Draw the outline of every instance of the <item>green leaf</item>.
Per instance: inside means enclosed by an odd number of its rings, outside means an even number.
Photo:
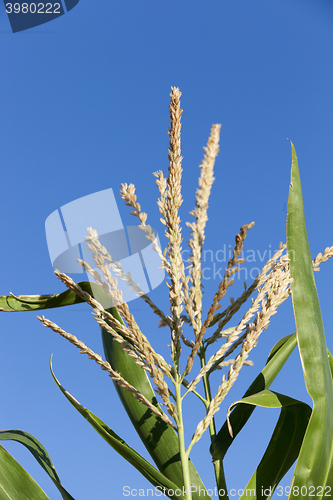
[[[290,260],[290,272],[293,279],[292,288],[292,297],[296,326],[296,331],[306,387],[313,401],[313,410],[296,467],[293,480],[293,487],[290,498],[299,498],[296,488],[316,488],[325,488],[333,454],[333,390],[332,379],[326,344],[323,324],[315,282],[312,262],[305,222],[301,185],[296,152],[291,142],[292,154],[291,183],[289,191],[287,223],[287,247]]]
[[[330,488],[332,488],[333,484],[333,460],[331,460],[330,467],[326,483],[327,485],[327,489]],[[327,348],[327,352],[330,366],[331,372],[332,378],[333,376],[333,359],[332,355],[328,349]],[[332,493],[331,489],[330,491],[330,495]]]
[[[159,417],[154,414],[146,407],[134,398],[133,394],[115,384],[116,389],[126,411],[133,425],[159,470],[179,487],[183,487],[182,471],[180,459],[178,438],[176,433],[172,427],[168,425]],[[153,404],[157,405],[156,397],[148,377],[146,371],[142,370],[128,354],[122,350],[118,343],[113,340],[111,335],[102,328],[102,336],[106,360],[109,362],[113,369],[120,373],[124,378],[147,398]],[[200,500],[205,492],[205,498],[211,499],[206,490],[191,460],[189,460],[190,476],[193,489],[192,496],[193,500]],[[109,309],[109,311],[120,321],[122,321],[116,308]]]
[[[229,409],[237,405],[244,404],[269,408],[277,408],[281,407],[280,415],[269,444],[260,463],[245,489],[243,494],[239,499],[246,499],[250,496],[252,500],[272,498],[271,497],[276,487],[280,481],[293,464],[298,456],[311,413],[311,408],[306,404],[284,395],[268,390],[264,390],[256,394],[247,397],[233,403]]]
[[[132,448],[100,419],[90,411],[81,405],[68,391],[63,388],[53,372],[52,366],[52,362],[50,359],[50,367],[53,379],[59,388],[69,401],[92,426],[111,447],[130,463],[149,481],[155,486],[175,491],[177,490],[177,486],[154,467],[144,458]],[[183,495],[177,495],[178,491],[176,494],[169,497],[175,499],[183,499]]]
[[[20,443],[26,447],[32,454],[39,464],[45,471],[49,476],[61,494],[64,500],[74,500],[72,496],[65,490],[61,484],[60,480],[52,461],[43,445],[33,436],[21,430],[7,430],[3,431],[0,431],[0,440],[11,440],[16,441]]]
[[[4,500],[50,500],[49,498],[35,481],[9,453],[0,445],[0,498]]]
[[[17,312],[39,310],[61,307],[84,302],[84,300],[75,294],[75,292],[71,290],[67,290],[59,294],[49,295],[24,295],[16,296],[12,295],[8,296],[0,296],[0,311],[9,312]],[[83,289],[98,300],[98,297],[101,293],[101,287],[96,284],[85,281],[77,284]],[[102,292],[104,295],[104,300],[108,297]]]
[[[297,343],[296,338],[296,334],[292,334],[282,338],[275,344],[270,353],[265,367],[253,382],[246,392],[243,397],[244,398],[268,388],[272,383],[284,365]],[[235,407],[230,416],[230,421],[233,431],[233,438],[229,432],[226,420],[216,437],[211,447],[210,451],[214,459],[219,459],[223,460],[227,451],[238,434],[244,426],[254,411],[255,407],[250,405],[239,405]]]

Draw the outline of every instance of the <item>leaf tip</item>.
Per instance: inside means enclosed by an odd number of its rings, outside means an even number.
[[[233,433],[232,428],[229,417],[231,412],[231,407],[234,405],[231,405],[228,410],[227,415],[227,424],[229,433],[232,438],[233,438]]]
[[[229,433],[232,438],[233,438],[233,433],[232,428],[228,417],[227,421]]]

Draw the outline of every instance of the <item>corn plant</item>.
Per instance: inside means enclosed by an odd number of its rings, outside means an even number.
[[[194,210],[190,214],[195,220],[186,224],[191,231],[187,272],[182,257],[182,232],[179,210],[183,200],[181,192],[182,161],[180,144],[181,126],[180,90],[174,87],[170,95],[169,170],[166,178],[162,171],[154,173],[160,196],[157,203],[168,245],[163,252],[137,198],[134,185],[122,184],[120,194],[133,215],[139,219],[139,227],[153,244],[168,278],[170,310],[164,313],[140,288],[100,243],[96,230],[87,227],[87,243],[94,256],[95,270],[87,262],[79,261],[96,282],[75,283],[68,275],[56,270],[55,275],[68,289],[58,295],[24,296],[2,296],[0,300],[1,311],[41,310],[85,302],[93,309],[94,318],[101,329],[105,360],[78,339],[44,316],[37,316],[41,323],[66,339],[106,371],[114,382],[120,399],[134,427],[148,451],[154,465],[145,459],[110,428],[62,387],[50,366],[53,379],[66,398],[111,447],[131,464],[157,489],[170,499],[197,500],[202,497],[212,499],[212,492],[206,489],[190,458],[191,450],[207,430],[210,436],[210,449],[219,499],[229,499],[223,463],[227,451],[257,406],[281,409],[279,418],[261,462],[254,471],[240,498],[262,499],[271,497],[285,474],[297,460],[288,498],[311,497],[323,498],[332,495],[333,475],[333,418],[332,357],[327,349],[313,271],[333,255],[333,247],[329,247],[312,261],[306,233],[301,186],[296,153],[292,144],[292,162],[287,221],[287,242],[268,261],[251,284],[244,283],[244,292],[222,311],[221,303],[245,259],[241,257],[247,233],[253,226],[253,222],[243,225],[236,237],[232,255],[208,311],[203,311],[202,258],[209,198],[214,180],[214,165],[219,149],[220,124],[212,126],[202,163]],[[216,428],[215,415],[244,365],[251,364],[249,356],[277,309],[291,294],[297,331],[284,337],[271,349],[265,366],[249,387],[244,396],[225,409],[226,419],[220,430]],[[152,310],[157,317],[159,326],[170,329],[170,361],[155,351],[149,339],[141,330],[120,292],[117,279],[123,279]],[[40,488],[4,448],[0,445],[0,484],[6,498],[47,498]],[[313,406],[268,389],[297,344],[299,350],[307,389],[313,401]],[[72,498],[62,485],[50,458],[36,438],[22,431],[8,430],[0,432],[0,439],[18,440],[29,449],[57,486],[64,499]],[[190,438],[182,410],[188,399],[197,397],[203,404],[201,416]],[[236,326],[230,327],[230,321],[251,296],[251,304]],[[212,376],[219,380],[218,390],[213,395],[211,383]],[[193,375],[193,362],[198,357],[200,370]],[[215,354],[208,356],[208,349],[215,344]],[[221,378],[220,369],[227,370]]]

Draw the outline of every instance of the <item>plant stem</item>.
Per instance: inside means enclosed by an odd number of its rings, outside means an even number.
[[[221,459],[213,460],[214,468],[219,500],[224,499],[228,499],[228,495],[224,471],[223,466],[223,462]],[[206,410],[211,402],[211,393],[209,381],[208,374],[203,375],[203,381],[206,399],[205,402]],[[209,425],[209,429],[211,440],[212,445],[217,434],[216,433],[215,421],[214,416]],[[198,354],[200,359],[201,367],[205,366],[206,362],[205,357],[205,349],[202,344]]]
[[[179,443],[179,447],[181,463],[183,475],[183,482],[185,490],[185,500],[192,500],[191,487],[189,468],[189,462],[188,453],[186,453],[185,445],[183,420],[182,413],[182,406],[180,374],[176,375],[175,391],[176,395],[177,411],[177,426]]]

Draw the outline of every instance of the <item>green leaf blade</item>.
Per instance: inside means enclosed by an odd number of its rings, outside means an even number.
[[[75,292],[71,290],[66,290],[63,292],[58,294],[48,295],[24,295],[16,296],[12,295],[6,296],[0,296],[0,311],[7,312],[19,312],[34,311],[60,307],[76,304],[85,302],[82,298],[75,294]],[[95,297],[101,294],[101,287],[96,284],[85,281],[77,284],[85,291]],[[107,298],[106,294],[103,295]]]
[[[265,367],[256,378],[245,393],[243,398],[252,395],[269,388],[296,346],[297,345],[296,334],[291,334],[279,340],[272,349],[270,353]],[[253,413],[255,406],[247,405],[239,405],[235,407],[230,416],[230,421],[233,431],[233,438],[229,432],[226,420],[215,438],[215,439],[210,451],[214,459],[219,459],[223,460],[229,448],[238,434],[242,429]]]
[[[54,374],[52,366],[52,362],[50,362],[51,374],[56,384],[65,396],[76,409],[92,426],[111,447],[130,463],[149,481],[155,486],[175,491],[177,489],[177,485],[170,480],[159,471],[137,452],[132,448],[100,419],[89,410],[81,405],[68,391],[64,389]],[[183,499],[183,495],[177,495],[169,498],[179,499]]]
[[[178,438],[176,433],[172,427],[168,425],[159,417],[155,415],[147,408],[134,398],[133,394],[115,384],[116,389],[126,411],[133,425],[159,470],[168,478],[176,484],[179,488],[183,487],[182,471],[180,459]],[[118,343],[114,341],[108,332],[102,329],[102,336],[105,355],[107,361],[109,362],[113,369],[120,373],[124,378],[154,404],[157,404],[156,397],[146,372],[140,368],[130,356],[122,350]],[[205,492],[205,498],[211,500],[202,481],[191,460],[189,461],[191,484],[196,490],[192,492],[192,496],[193,500],[200,500]],[[115,308],[108,309],[117,319],[121,321],[119,314]]]
[[[0,445],[0,498],[4,500],[51,500],[34,480],[10,454]]]
[[[302,363],[306,388],[313,401],[313,410],[293,478],[293,487],[322,487],[326,485],[329,470],[333,455],[333,421],[332,417],[333,403],[333,386],[319,301],[315,283],[312,261],[307,234],[300,177],[296,152],[291,142],[292,154],[291,183],[289,191],[287,223],[287,246],[290,259],[290,272],[293,279],[292,288],[292,297],[296,326],[297,339]],[[297,498],[293,493],[293,488],[289,499]]]
[[[10,440],[15,441],[23,445],[27,449],[29,450],[39,464],[49,476],[61,494],[64,500],[74,500],[72,496],[68,493],[62,485],[59,477],[47,451],[39,441],[32,435],[24,431],[15,429],[11,430],[0,431],[0,441]]]
[[[268,408],[281,408],[280,415],[269,443],[261,461],[245,489],[243,494],[240,499],[244,500],[250,496],[251,500],[270,499],[280,481],[292,466],[299,454],[311,413],[311,408],[306,404],[282,394],[267,390],[264,390],[260,392],[244,398],[234,403],[230,408],[240,405],[242,406],[246,405],[257,406]]]

